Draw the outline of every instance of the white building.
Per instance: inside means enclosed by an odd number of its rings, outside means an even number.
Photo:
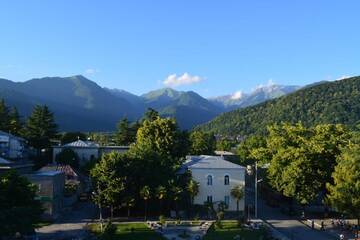
[[[86,141],[79,140],[60,146],[54,146],[53,149],[53,161],[55,164],[56,155],[60,153],[63,150],[67,148],[71,149],[78,155],[80,163],[80,165],[82,165],[88,161],[92,159],[96,159],[100,157],[101,157],[102,154],[108,153],[112,151],[119,152],[124,152],[128,151],[129,147],[130,146],[100,146],[100,145],[96,143],[91,141]]]
[[[206,202],[211,202],[215,205],[223,202],[228,206],[227,211],[237,211],[237,200],[231,196],[231,189],[235,186],[240,184],[245,187],[245,167],[226,161],[222,156],[212,156],[202,155],[200,156],[188,156],[186,162],[183,164],[182,171],[189,170],[191,173],[194,180],[199,183],[199,192],[194,201],[195,204],[203,204]],[[244,212],[244,207],[245,199],[242,199],[239,203],[239,210]]]

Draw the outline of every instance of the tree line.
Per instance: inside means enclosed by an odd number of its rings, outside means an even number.
[[[294,124],[284,123],[269,126],[267,136],[255,135],[248,138],[239,145],[238,153],[241,158],[241,163],[246,164],[256,163],[267,166],[265,178],[270,187],[274,190],[304,206],[308,205],[316,199],[322,197],[324,204],[345,214],[350,217],[359,219],[360,215],[360,144],[360,136],[359,131],[352,131],[345,126],[340,124],[322,124],[311,127],[306,127],[301,123]]]
[[[344,124],[352,127],[358,124],[360,120],[360,77],[353,77],[344,80],[324,83],[309,87],[303,88],[291,94],[253,106],[240,109],[222,114],[207,123],[195,128],[224,135],[235,136],[239,135],[244,136],[249,136],[253,134],[266,134],[266,127],[275,123],[288,122],[294,124],[300,121],[307,127],[328,123],[335,124]]]
[[[145,220],[148,212],[148,203],[151,202],[152,209],[157,208],[158,214],[164,214],[164,210],[171,208],[177,212],[179,208],[191,207],[194,198],[197,194],[199,190],[199,185],[191,179],[190,173],[178,175],[177,172],[184,161],[186,155],[191,154],[195,155],[202,154],[213,154],[215,147],[215,139],[213,135],[197,131],[189,133],[179,129],[175,120],[170,118],[161,118],[156,111],[149,109],[136,132],[136,136],[132,137],[128,137],[131,133],[129,124],[123,124],[128,120],[122,120],[119,125],[121,126],[116,134],[121,139],[132,139],[132,144],[130,141],[122,144],[130,144],[130,150],[125,153],[112,153],[104,155],[98,163],[91,169],[90,173],[94,186],[94,194],[93,198],[100,208],[110,207],[112,217],[114,209],[127,208],[129,215],[131,209],[138,206],[143,206],[144,210]]]

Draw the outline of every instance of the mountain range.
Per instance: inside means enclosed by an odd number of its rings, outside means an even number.
[[[249,94],[237,94],[207,99],[192,91],[178,91],[168,88],[151,91],[140,96],[130,93],[124,90],[104,88],[81,75],[67,77],[51,77],[37,78],[22,82],[16,82],[5,79],[0,79],[0,98],[4,98],[8,105],[17,107],[20,113],[25,117],[29,115],[36,104],[47,104],[54,114],[61,131],[110,131],[114,130],[117,122],[122,118],[126,117],[132,121],[139,119],[147,108],[151,107],[158,111],[163,116],[175,117],[181,129],[189,129],[197,125],[207,122],[223,112],[252,105],[296,91],[300,87],[294,86],[281,86],[273,84],[259,87]]]
[[[360,77],[353,77],[345,79],[329,82],[324,81],[315,83],[304,87],[290,94],[252,106],[224,113],[207,123],[196,128],[227,136],[235,136],[239,135],[244,136],[250,135],[255,133],[262,134],[266,132],[267,126],[284,122],[295,123],[300,122],[306,126],[310,127],[318,124],[337,123],[348,125],[350,127],[359,126],[360,120]]]

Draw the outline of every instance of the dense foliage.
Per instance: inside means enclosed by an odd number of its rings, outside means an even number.
[[[283,122],[296,123],[300,121],[307,127],[313,126],[324,123],[355,125],[360,119],[360,77],[354,77],[333,82],[328,82],[299,90],[289,95],[262,103],[255,106],[245,108],[222,114],[210,122],[199,127],[203,130],[225,135],[249,135],[255,133],[265,133],[267,125]]]
[[[341,125],[319,125],[313,128],[307,128],[299,123],[295,125],[284,124],[269,126],[269,134],[266,140],[266,146],[255,150],[259,154],[254,154],[257,161],[270,163],[268,170],[268,179],[271,186],[276,190],[286,196],[295,199],[298,203],[307,204],[314,200],[320,193],[326,193],[325,187],[326,183],[332,182],[331,175],[333,173],[336,163],[336,159],[341,152],[341,148],[346,145],[351,134]]]
[[[337,159],[338,163],[332,175],[334,181],[331,185],[330,182],[327,186],[329,193],[327,200],[329,204],[339,211],[345,213],[349,216],[358,219],[358,224],[359,226],[360,214],[360,147],[359,142],[360,138],[357,139],[357,141],[351,141],[343,150],[341,154]]]
[[[64,148],[61,152],[57,154],[55,159],[56,163],[63,165],[69,165],[77,169],[79,166],[79,157],[72,149],[68,148]]]
[[[6,105],[5,101],[3,100],[4,99],[0,100],[0,130],[2,131],[9,132],[15,135],[19,135],[21,130],[23,129],[23,124],[21,120],[21,118],[16,107],[10,108]]]
[[[15,232],[26,233],[31,232],[33,229],[35,224],[39,221],[42,211],[40,201],[35,200],[36,192],[36,187],[29,182],[26,178],[20,176],[14,172],[10,172],[0,177],[0,236],[14,236]]]

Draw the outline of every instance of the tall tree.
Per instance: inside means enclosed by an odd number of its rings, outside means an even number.
[[[327,188],[329,192],[327,196],[327,202],[333,207],[339,211],[344,213],[350,217],[356,218],[358,222],[358,227],[360,227],[360,147],[359,143],[354,144],[350,143],[343,151],[338,158],[338,162],[332,175],[333,179],[333,184],[327,184]]]
[[[135,141],[135,136],[133,130],[130,125],[130,123],[127,118],[123,118],[122,120],[118,122],[115,137],[115,141],[117,145],[129,145]]]
[[[101,161],[97,163],[90,173],[94,186],[95,193],[94,200],[98,205],[101,213],[101,210],[104,205],[110,206],[111,212],[111,219],[113,216],[113,210],[116,205],[121,205],[121,197],[126,185],[126,176],[122,173],[126,170],[127,160],[126,155],[121,154],[116,152],[111,152],[111,153],[103,155]],[[100,215],[100,219],[102,216]]]
[[[34,229],[34,225],[39,221],[42,213],[42,208],[39,201],[35,200],[37,188],[25,178],[20,176],[15,172],[10,172],[0,177],[0,236],[9,236],[13,237],[16,232],[26,233]]]
[[[77,169],[79,168],[79,157],[76,152],[75,152],[70,148],[64,148],[61,152],[56,155],[55,159],[56,163],[64,165],[69,165]]]
[[[186,155],[181,146],[180,142],[182,142],[181,138],[182,136],[174,119],[157,117],[156,119],[151,121],[145,120],[142,125],[139,129],[137,133],[137,139],[136,143],[137,147],[147,149],[145,148],[150,148],[162,155],[170,156],[176,158],[182,157]]]
[[[23,128],[23,122],[21,121],[21,117],[16,107],[12,107],[9,113],[9,130],[12,134],[16,135],[20,135]]]
[[[55,122],[54,115],[49,109],[46,105],[43,106],[37,105],[34,108],[32,113],[28,119],[26,123],[25,130],[25,134],[30,143],[30,145],[39,150],[39,154],[41,149],[48,148],[51,146],[50,140],[56,136],[57,130],[57,125]]]
[[[232,147],[233,143],[233,142],[227,139],[222,139],[216,142],[216,150],[223,151],[230,151]]]
[[[156,196],[159,201],[160,211],[160,215],[162,212],[163,200],[164,200],[167,194],[167,190],[166,187],[159,185],[156,189]]]
[[[255,160],[254,151],[260,151],[260,148],[266,147],[266,141],[264,137],[257,135],[252,135],[254,136],[250,136],[244,140],[240,143],[237,149],[237,155],[239,156],[240,162],[241,165],[245,165],[254,164]]]
[[[145,213],[144,218],[145,222],[147,220],[148,202],[151,196],[151,191],[150,187],[146,185],[146,186],[143,187],[140,191],[140,197],[144,200],[145,208]]]
[[[160,116],[158,112],[152,108],[148,108],[144,115],[144,120],[153,121],[155,120]]]
[[[191,132],[190,137],[190,154],[197,155],[203,155],[201,154],[207,155],[211,155],[214,153],[216,141],[214,135],[198,130]]]
[[[325,185],[328,181],[334,168],[336,158],[342,145],[348,138],[347,130],[342,125],[320,125],[314,128],[307,128],[299,123],[295,125],[283,124],[269,127],[269,135],[267,139],[267,156],[270,160],[270,166],[268,169],[268,177],[270,185],[275,189],[286,196],[296,200],[301,204],[305,205],[312,201],[321,192],[325,192]]]
[[[0,130],[7,132],[9,131],[10,120],[9,111],[8,105],[7,107],[4,100],[4,99],[1,99],[0,102]]]
[[[237,203],[237,210],[238,216],[240,219],[239,204],[239,203],[244,197],[245,196],[244,185],[238,184],[239,185],[235,185],[231,190],[231,196],[236,199]]]

